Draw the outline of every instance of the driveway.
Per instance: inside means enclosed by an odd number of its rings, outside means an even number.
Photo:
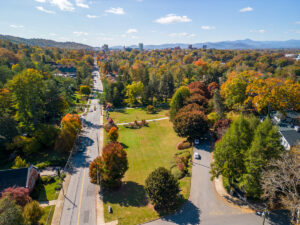
[[[214,184],[210,179],[210,163],[211,155],[209,142],[207,140],[205,143],[201,143],[194,151],[200,153],[201,159],[199,160],[193,159],[191,189],[190,198],[179,212],[173,215],[148,223],[146,225],[163,225],[176,224],[185,225],[189,224],[194,225],[198,224],[209,225],[261,225],[264,219],[253,213],[243,211],[239,208],[233,207],[218,196],[215,190]],[[266,222],[265,224],[274,225],[285,225],[290,224],[285,220],[281,220],[278,218],[278,214],[271,214],[272,220]]]

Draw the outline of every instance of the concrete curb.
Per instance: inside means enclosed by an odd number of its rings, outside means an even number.
[[[53,216],[51,225],[60,225],[60,220],[62,215],[62,211],[64,203],[65,197],[63,191],[63,190],[67,190],[68,187],[70,182],[71,176],[69,173],[66,173],[65,181],[63,183],[63,187],[60,191],[58,198],[56,201],[54,214]]]

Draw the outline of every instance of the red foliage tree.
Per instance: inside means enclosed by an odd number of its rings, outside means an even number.
[[[204,82],[200,81],[196,81],[191,83],[188,85],[188,87],[190,90],[191,94],[195,94],[196,93],[201,95],[207,98],[211,97],[210,96],[210,94]]]
[[[213,96],[215,90],[219,88],[219,84],[215,82],[211,82],[208,86],[207,88],[210,93],[211,96]]]
[[[187,112],[198,111],[205,111],[205,108],[204,107],[199,105],[200,104],[192,103],[187,105],[186,105],[177,112],[180,113]]]
[[[199,105],[199,106],[203,106],[205,109],[207,106],[208,102],[207,98],[206,98],[203,96],[197,93],[196,93],[192,95],[184,101],[185,106],[186,105],[195,103]]]
[[[3,190],[2,195],[2,197],[4,197],[6,196],[15,201],[16,203],[17,204],[23,207],[32,200],[30,196],[29,195],[29,190],[25,188],[21,187],[10,187]]]
[[[231,122],[231,120],[229,119],[220,119],[222,120],[218,120],[215,124],[214,127],[214,131],[216,134],[218,138],[219,139],[220,139],[229,127]]]
[[[191,139],[200,138],[208,129],[207,117],[205,115],[202,111],[190,111],[192,112],[187,112],[179,113],[175,116],[173,124],[173,127],[176,133],[181,137],[187,137]]]

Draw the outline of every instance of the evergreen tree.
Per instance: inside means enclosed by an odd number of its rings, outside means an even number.
[[[239,118],[232,123],[230,127],[222,138],[221,141],[216,144],[214,152],[214,161],[211,166],[212,177],[218,177],[219,175],[223,175],[229,179],[230,185],[238,183],[242,175],[245,171],[244,159],[246,152],[250,145],[252,140],[253,132],[250,128],[249,123],[244,117],[240,116]]]
[[[250,149],[247,151],[245,163],[247,173],[243,177],[242,181],[240,185],[244,190],[248,196],[259,198],[262,192],[261,187],[261,173],[263,169],[271,159],[279,157],[279,155],[283,148],[280,141],[280,137],[277,128],[273,126],[268,116],[263,123],[259,124],[255,131],[254,136]]]
[[[213,100],[214,109],[220,117],[220,118],[224,118],[225,107],[223,103],[222,98],[221,98],[219,90],[218,89],[214,91]]]
[[[190,91],[188,87],[184,86],[179,88],[178,88],[174,94],[171,101],[170,106],[170,118],[173,122],[173,120],[177,113],[179,109],[183,107],[184,106],[184,102],[186,98],[190,96]]]

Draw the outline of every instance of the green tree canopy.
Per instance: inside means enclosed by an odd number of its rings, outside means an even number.
[[[189,97],[190,95],[190,91],[188,87],[184,86],[178,88],[174,94],[171,101],[170,106],[170,119],[173,120],[177,113],[179,109],[183,107],[185,99]]]

